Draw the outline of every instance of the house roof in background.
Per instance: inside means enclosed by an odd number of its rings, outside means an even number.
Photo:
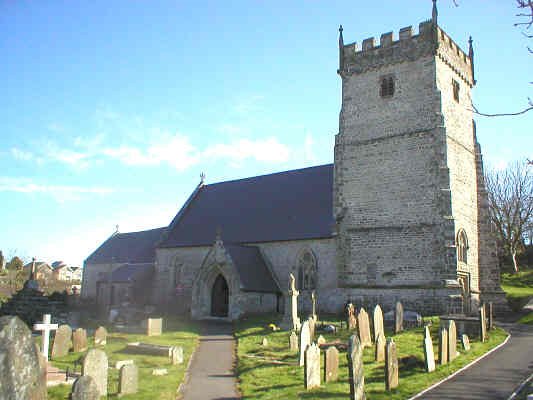
[[[217,229],[221,229],[222,240],[226,243],[248,243],[307,239],[331,237],[334,222],[333,213],[333,164],[325,165],[206,185],[196,189],[195,196],[187,203],[174,220],[164,238],[158,247],[180,247],[210,245],[214,242]]]
[[[125,263],[137,264],[140,263],[153,263],[155,260],[155,248],[156,244],[160,239],[162,234],[166,228],[159,228],[144,231],[124,233],[115,233],[110,237],[85,260],[87,264]]]

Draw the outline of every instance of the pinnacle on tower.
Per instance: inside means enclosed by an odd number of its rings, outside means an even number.
[[[436,2],[438,0],[432,0],[433,2],[432,16],[432,20],[433,24],[437,25],[438,12]]]
[[[344,67],[344,49],[343,32],[343,28],[341,24],[339,27],[339,71],[342,71]]]
[[[471,65],[471,67],[472,79],[475,86],[476,82],[474,72],[474,56],[473,43],[472,36],[470,36],[468,41],[469,45],[469,50],[468,55],[470,59]]]

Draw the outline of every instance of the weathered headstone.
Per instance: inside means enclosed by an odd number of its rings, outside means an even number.
[[[51,323],[51,314],[43,314],[43,322],[34,324],[33,329],[37,331],[42,331],[42,343],[41,352],[48,362],[49,350],[49,346],[50,332],[58,329],[58,325]]]
[[[125,365],[129,365],[134,363],[135,362],[131,359],[126,359],[128,360],[121,360],[116,362],[115,365],[115,369],[120,370],[121,367]]]
[[[486,328],[486,320],[485,309],[482,305],[479,309],[479,329],[480,341],[483,342],[485,341],[487,337]]]
[[[447,325],[448,347],[448,361],[450,362],[454,360],[458,355],[457,350],[457,333],[456,326],[454,320],[449,320]]]
[[[315,323],[318,319],[318,317],[316,311],[316,295],[314,289],[311,293],[312,311],[312,315],[311,315],[315,321]]]
[[[355,308],[353,304],[349,303],[346,307],[346,323],[348,330],[353,330],[356,328],[357,324],[357,319],[355,313]]]
[[[72,336],[73,346],[73,351],[76,352],[81,352],[86,351],[88,347],[87,342],[87,335],[86,330],[82,328],[79,328],[74,331]]]
[[[392,389],[398,387],[398,373],[399,371],[398,366],[398,362],[396,346],[392,338],[388,338],[386,343],[385,360],[385,382],[386,390],[390,391]]]
[[[326,339],[321,335],[320,334],[316,341],[319,346],[325,343],[326,343]]]
[[[267,347],[268,345],[268,340],[265,336],[264,338],[263,336],[261,344],[263,347]]]
[[[439,364],[442,365],[447,364],[448,360],[448,332],[445,326],[441,325],[439,328]]]
[[[56,331],[52,347],[52,351],[51,355],[52,359],[65,356],[69,353],[69,351],[72,346],[72,330],[69,325],[60,325]]]
[[[298,316],[297,303],[297,299],[300,292],[296,289],[295,282],[295,277],[291,272],[289,275],[289,284],[288,297],[285,303],[285,311],[283,319],[280,325],[285,329],[289,329],[295,331],[299,331],[301,325],[300,320]]]
[[[138,367],[134,364],[130,364],[122,366],[119,372],[119,379],[118,394],[119,396],[129,394],[133,394],[137,393],[138,389]]]
[[[171,349],[170,359],[172,364],[175,365],[184,363],[183,362],[184,357],[183,354],[183,347],[179,346],[173,346]]]
[[[324,361],[324,380],[326,383],[329,382],[337,381],[338,377],[339,352],[335,346],[329,346],[325,352]]]
[[[493,313],[493,304],[494,303],[490,302],[488,304],[488,310],[489,311],[485,310],[488,314],[488,330],[492,330],[494,328]]]
[[[401,302],[397,302],[395,306],[394,319],[394,330],[395,334],[399,333],[399,332],[403,331],[403,306]]]
[[[96,329],[94,336],[94,344],[97,345],[106,345],[107,341],[107,331],[104,327],[100,326],[100,327]]]
[[[304,366],[305,352],[307,348],[311,343],[309,324],[307,320],[302,324],[300,332],[299,351],[300,352],[299,359],[299,366]]]
[[[305,356],[304,383],[307,390],[315,388],[320,386],[320,350],[318,346],[314,343],[310,344],[305,352]]]
[[[298,351],[298,337],[294,331],[292,331],[290,336],[289,337],[289,350],[292,351]]]
[[[349,338],[347,352],[347,357],[349,373],[350,395],[350,400],[365,400],[366,398],[364,390],[364,385],[363,354],[363,348],[357,335],[353,335]]]
[[[310,334],[311,341],[314,341],[315,335],[315,320],[311,315],[308,319]]]
[[[377,340],[377,336],[378,337],[380,332],[384,332],[383,312],[379,304],[375,306],[373,313],[373,322],[374,336],[374,340]]]
[[[360,340],[362,346],[370,346],[372,343],[370,331],[369,320],[368,314],[364,308],[361,308],[358,314],[357,321],[358,332]]]
[[[469,338],[466,334],[462,334],[461,339],[463,350],[468,351],[469,351],[471,347],[470,346]]]
[[[152,371],[152,375],[157,376],[161,376],[166,375],[168,374],[168,370],[165,368],[154,368]]]
[[[12,316],[0,317],[0,399],[42,400],[47,398],[45,363],[40,363],[39,357],[41,357],[33,339],[30,330],[18,317]]]
[[[384,335],[384,332],[380,332],[376,340],[375,349],[375,361],[378,362],[382,362],[385,358],[385,351],[386,339]]]
[[[107,396],[108,368],[108,359],[106,354],[104,351],[97,349],[90,349],[83,360],[82,367],[82,375],[87,376],[91,376],[94,380],[98,389],[100,396]]]
[[[435,369],[435,362],[433,346],[432,339],[429,331],[429,327],[427,325],[424,330],[424,341],[423,345],[424,347],[425,367],[427,372],[433,372]]]
[[[81,376],[76,379],[73,385],[70,400],[100,400],[101,397],[98,388],[94,379],[90,376],[86,375],[87,376]]]
[[[147,327],[146,335],[149,336],[158,336],[162,334],[162,330],[163,320],[162,318],[148,318],[146,323]]]

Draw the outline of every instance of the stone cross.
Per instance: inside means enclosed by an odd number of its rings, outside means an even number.
[[[392,338],[388,338],[386,343],[385,360],[385,384],[387,392],[398,387],[398,373],[399,371],[398,366],[398,362],[396,346]]]
[[[424,346],[425,366],[427,372],[431,372],[435,370],[435,361],[432,341],[428,326],[426,326],[424,332]]]
[[[296,288],[294,275],[291,272],[289,275],[289,282],[288,299],[285,306],[285,312],[283,320],[281,324],[283,328],[288,329],[295,331],[299,331],[301,326],[300,320],[298,316],[297,304],[297,300],[299,292]]]
[[[48,362],[49,342],[49,337],[51,330],[58,330],[58,324],[51,324],[51,314],[44,314],[42,323],[38,323],[34,324],[33,329],[37,331],[42,331],[42,354]]]
[[[347,353],[347,357],[349,372],[350,400],[365,400],[366,398],[364,390],[364,385],[363,354],[363,347],[361,344],[357,335],[352,335],[349,339]]]

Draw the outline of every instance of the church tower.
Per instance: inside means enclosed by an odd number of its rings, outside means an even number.
[[[342,80],[342,104],[339,120],[339,132],[335,139],[334,208],[337,231],[337,270],[339,287],[344,289],[348,300],[390,305],[400,299],[408,308],[429,313],[454,312],[475,312],[485,285],[495,293],[499,290],[499,275],[495,276],[498,267],[494,258],[486,257],[480,262],[480,251],[492,252],[485,205],[481,158],[471,108],[471,91],[474,85],[474,58],[471,39],[467,54],[437,25],[437,12],[434,0],[432,20],[420,23],[417,35],[411,27],[401,28],[397,40],[392,31],[381,35],[378,45],[373,37],[363,40],[361,48],[355,43],[345,45],[341,25],[339,40],[339,74]],[[487,270],[480,273],[480,264]]]

